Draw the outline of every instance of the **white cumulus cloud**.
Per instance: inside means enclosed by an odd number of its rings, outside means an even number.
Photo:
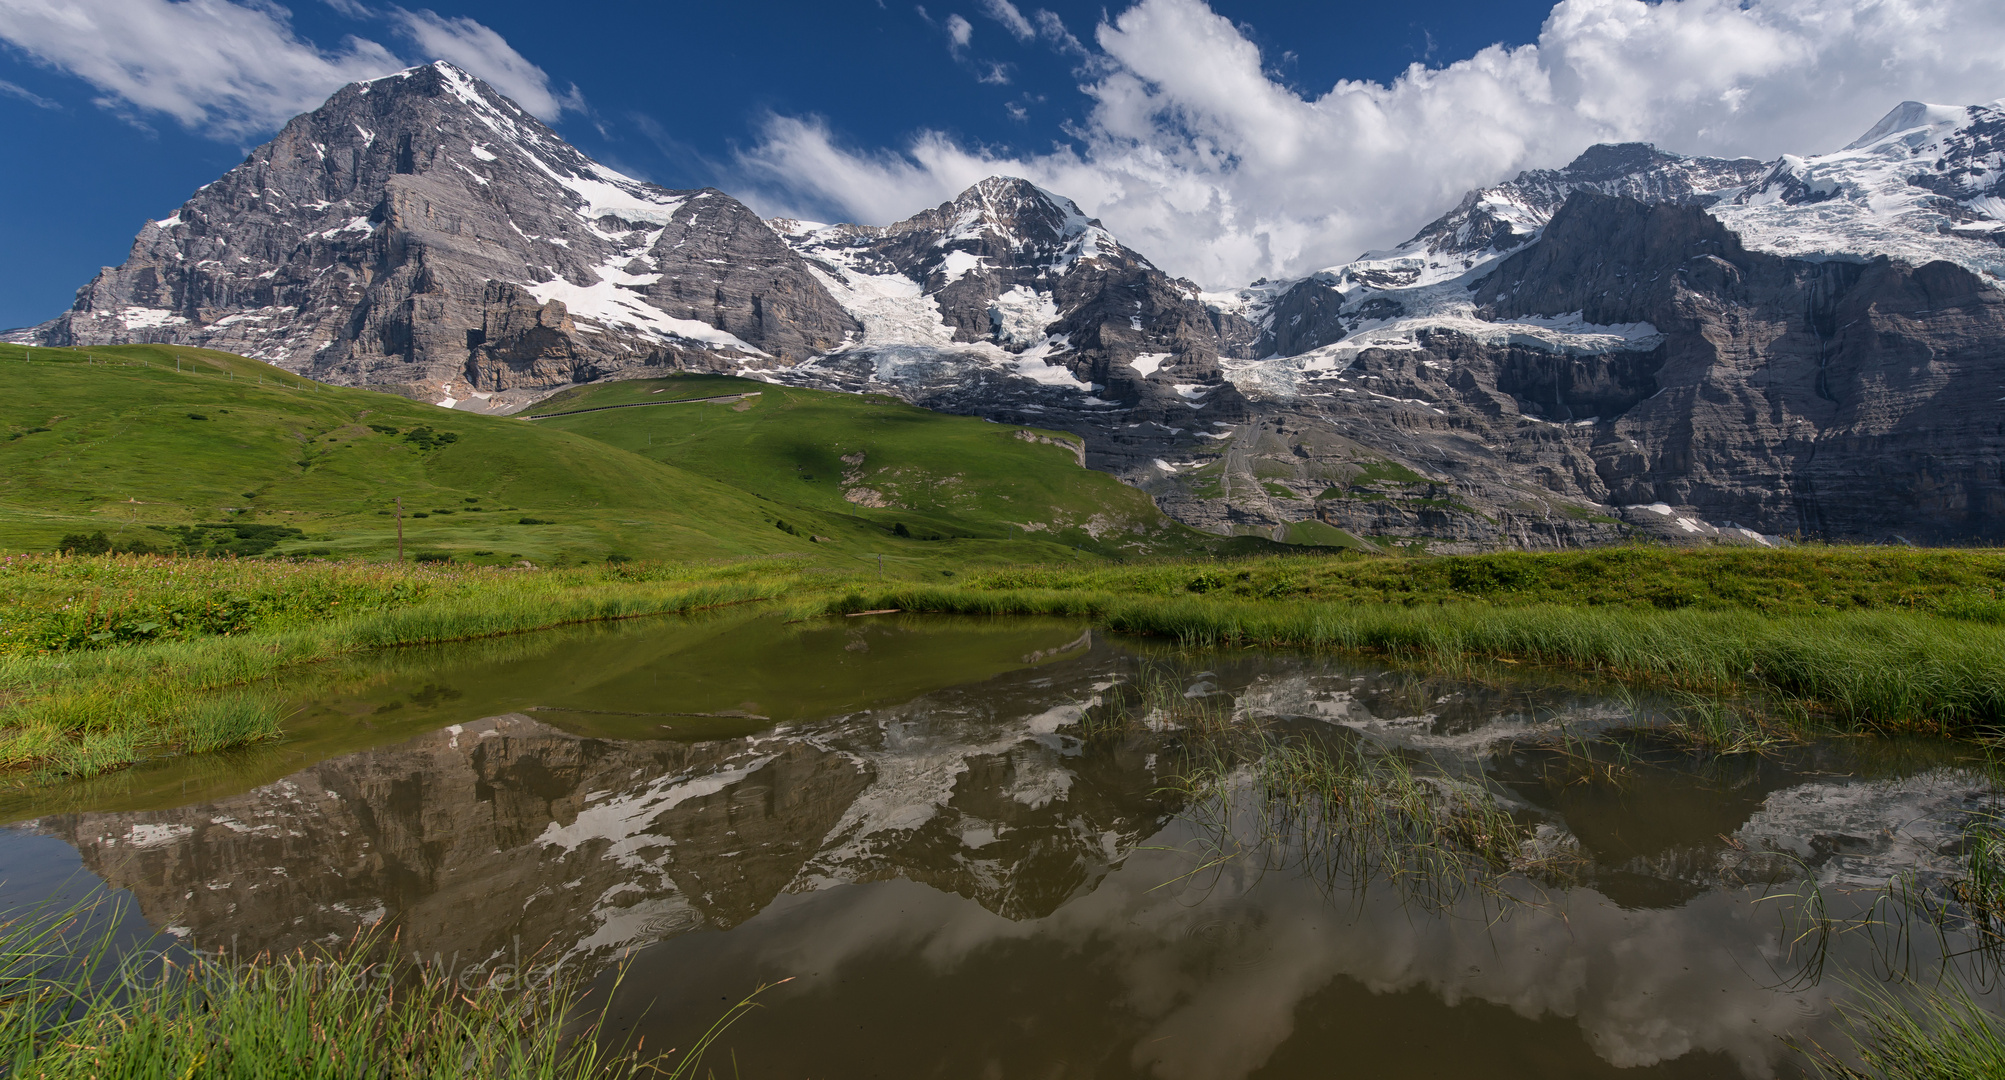
[[[1552,9],[1535,44],[1492,48],[1442,67],[1413,66],[1388,84],[1347,80],[1308,98],[1268,78],[1259,51],[1234,24],[1198,0],[1142,0],[1098,28],[1084,117],[1068,145],[1031,155],[999,153],[924,131],[897,149],[841,147],[815,118],[773,117],[739,163],[756,201],[769,211],[837,213],[864,222],[885,223],[942,201],[984,175],[1013,173],[1071,196],[1164,268],[1215,287],[1310,271],[1404,239],[1466,192],[1528,168],[1561,166],[1594,142],[1643,140],[1677,152],[1760,157],[1829,151],[1851,140],[1902,99],[1975,104],[2005,95],[2005,5],[1992,0],[1564,0]]]
[[[40,63],[76,76],[99,91],[98,104],[125,112],[165,114],[185,126],[223,138],[238,139],[270,133],[296,114],[315,108],[342,85],[399,70],[415,62],[374,41],[349,35],[337,48],[323,48],[296,35],[286,9],[273,3],[234,3],[229,0],[0,0],[0,38]],[[421,54],[416,60],[448,59],[492,83],[547,120],[581,105],[575,87],[562,95],[551,89],[547,75],[527,61],[492,30],[476,22],[398,9],[392,13],[393,28],[407,36]]]

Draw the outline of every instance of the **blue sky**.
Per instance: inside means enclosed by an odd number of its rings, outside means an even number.
[[[608,165],[671,187],[719,185],[767,213],[884,222],[932,204],[991,171],[1022,174],[1073,197],[1166,268],[1212,287],[1313,269],[1404,238],[1471,187],[1567,160],[1593,141],[1641,137],[1683,151],[1769,156],[1833,150],[1904,97],[1964,103],[2005,96],[2005,16],[1991,0],[1664,0],[1321,3],[1173,0],[1088,5],[1057,0],[827,0],[817,3],[489,3],[407,8],[359,0],[296,0],[288,9],[218,0],[0,0],[0,129],[10,150],[0,176],[0,328],[53,317],[100,265],[120,261],[142,220],[164,215],[298,112],[349,79],[443,56],[491,80]]]

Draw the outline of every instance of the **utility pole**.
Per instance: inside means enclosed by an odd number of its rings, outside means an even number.
[[[401,496],[396,498],[397,548],[397,560],[400,564],[403,560],[403,541]]]

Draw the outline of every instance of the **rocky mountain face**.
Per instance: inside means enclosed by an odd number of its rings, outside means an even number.
[[[1996,402],[2005,378],[2005,294],[1964,268],[1943,260],[1912,268],[1885,258],[1865,262],[1809,261],[1750,251],[1727,226],[1696,205],[1655,204],[1577,191],[1546,226],[1539,242],[1504,260],[1469,293],[1480,318],[1502,324],[1650,327],[1654,333],[1590,352],[1457,327],[1415,328],[1407,341],[1356,347],[1301,375],[1276,408],[1320,414],[1369,431],[1371,416],[1427,445],[1403,456],[1457,480],[1460,492],[1474,463],[1597,503],[1635,528],[1691,539],[1785,533],[1945,542],[1984,540],[2005,533],[2005,431]],[[1354,490],[1318,503],[1318,514],[1357,530],[1384,508],[1360,503]]]
[[[60,319],[14,336],[50,345],[169,341],[236,350],[327,381],[385,387],[448,406],[507,411],[571,383],[693,368],[837,390],[889,392],[927,407],[1080,433],[1089,463],[1151,493],[1166,512],[1203,529],[1293,541],[1452,551],[1593,544],[1641,532],[1675,540],[1769,543],[1791,533],[1859,540],[1996,540],[2000,534],[1999,429],[1984,393],[2005,382],[1994,330],[2005,262],[2005,107],[1902,105],[1840,153],[1770,162],[1683,157],[1640,144],[1593,147],[1564,169],[1531,171],[1468,196],[1401,246],[1296,280],[1214,295],[1164,273],[1061,195],[1001,176],[889,227],[763,220],[721,191],[668,192],[595,164],[479,80],[441,63],[344,89],[137,239],[125,265],[104,270]]]
[[[2000,536],[1999,425],[1990,388],[2005,386],[2005,352],[1986,343],[2005,281],[2005,206],[1995,192],[2005,107],[1946,108],[1905,103],[1844,151],[1817,158],[1759,162],[1680,158],[1640,146],[1596,147],[1565,170],[1533,173],[1475,194],[1402,247],[1290,283],[1247,289],[1221,303],[1261,327],[1263,359],[1226,362],[1227,374],[1263,412],[1316,418],[1416,468],[1402,499],[1381,483],[1331,490],[1315,502],[1315,517],[1357,532],[1462,543],[1537,542],[1542,524],[1557,544],[1635,531],[1671,539],[1764,542],[1789,534],[1860,540],[1989,541]],[[1289,509],[1261,507],[1245,482],[1229,512],[1251,521],[1287,516]],[[1571,520],[1528,520],[1520,500],[1529,487]],[[1201,494],[1209,481],[1198,475],[1177,486]]]
[[[1662,152],[1646,143],[1592,146],[1564,169],[1527,171],[1502,184],[1470,192],[1452,209],[1392,251],[1370,253],[1355,261],[1282,286],[1265,283],[1244,292],[1241,299],[1263,326],[1256,354],[1292,356],[1339,341],[1364,324],[1398,318],[1407,311],[1397,292],[1461,278],[1529,245],[1574,191],[1587,191],[1644,202],[1711,206],[1740,192],[1766,172],[1768,165],[1755,159],[1688,158]]]
[[[51,346],[168,341],[235,351],[326,381],[396,389],[427,400],[522,404],[563,385],[626,373],[758,359],[792,363],[837,345],[859,328],[791,250],[747,207],[716,190],[674,192],[633,180],[592,161],[486,84],[443,62],[344,88],[164,219],[144,226],[123,266],[108,268],[80,292],[73,309],[31,335]]]
[[[1089,465],[1127,475],[1146,473],[1165,452],[1165,436],[1245,419],[1246,403],[1221,372],[1220,356],[1251,344],[1252,326],[1236,315],[1212,311],[1193,282],[1171,278],[1118,240],[1069,200],[1015,178],[989,178],[936,208],[887,227],[775,222],[836,298],[865,325],[859,340],[775,376],[789,382],[854,390],[887,389],[926,407],[1088,432]]]

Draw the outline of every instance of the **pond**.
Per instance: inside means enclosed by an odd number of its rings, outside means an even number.
[[[101,885],[128,894],[146,925],[204,948],[279,949],[394,926],[400,950],[468,972],[556,960],[592,974],[627,959],[614,1014],[649,1046],[682,1046],[757,985],[779,982],[725,1038],[744,1077],[1293,1077],[1297,1076],[1680,1077],[1794,1074],[1793,1040],[1828,1041],[1847,979],[1940,965],[1958,939],[1858,917],[1887,910],[1889,881],[1923,890],[1957,872],[1966,834],[1991,811],[1992,781],[1968,745],[1913,739],[1832,739],[1726,756],[1692,751],[1660,734],[1670,704],[1599,686],[1504,670],[1449,676],[1318,654],[1184,652],[1062,621],[879,616],[798,623],[744,614],[627,622],[467,645],[396,651],[299,676],[285,743],[207,758],[171,759],[93,782],[10,795],[0,845],[0,902]],[[1324,801],[1305,800],[1286,762],[1319,761]]]

